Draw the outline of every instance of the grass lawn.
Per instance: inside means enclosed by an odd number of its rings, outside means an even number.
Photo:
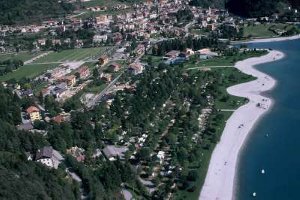
[[[129,12],[133,10],[131,8],[127,8],[127,9],[118,10],[114,10],[98,11],[94,12],[92,11],[88,11],[88,10],[83,14],[77,17],[78,18],[86,19],[87,18],[92,17],[96,17],[102,15],[111,15],[116,16],[114,15],[124,14]]]
[[[253,37],[264,38],[280,36],[271,30],[287,30],[291,29],[294,25],[282,24],[260,24],[258,25],[252,25],[245,27],[244,28],[244,37]]]
[[[86,87],[85,90],[86,93],[95,93],[95,94],[100,92],[104,89],[106,89],[104,88],[108,85],[107,84],[103,84],[99,86],[94,86]]]
[[[195,29],[193,28],[189,31],[193,34],[200,35],[207,35],[211,32],[210,31],[203,29]]]
[[[16,53],[2,54],[1,52],[0,57],[0,61],[8,60],[9,59],[19,59],[23,61],[23,62],[28,60],[39,55],[44,52],[35,53],[25,52],[19,52],[21,53]]]
[[[196,63],[188,62],[185,64],[185,68],[203,67],[216,66],[234,66],[234,64],[238,61],[239,61],[252,57],[256,57],[261,56],[266,54],[267,52],[256,51],[253,51],[245,53],[240,53],[236,55],[232,56],[226,56],[211,58],[213,59],[201,60],[200,62]]]
[[[3,76],[0,76],[0,81],[6,81],[12,79],[20,80],[21,79],[25,77],[28,78],[32,78],[41,74],[48,69],[49,69],[53,68],[57,66],[57,64],[31,64],[29,65],[25,65],[14,71]]]
[[[215,105],[217,109],[235,109],[244,104],[247,100],[241,97],[233,96],[228,94],[227,92],[227,88],[233,85],[240,83],[248,82],[256,79],[255,78],[255,77],[250,76],[240,72],[235,68],[216,68],[212,69],[215,70],[219,71],[219,72],[223,78],[223,82],[222,83],[218,85],[219,90],[219,94],[218,95],[215,102]]]
[[[85,6],[86,7],[101,6],[108,6],[106,7],[114,6],[118,4],[119,4],[123,3],[117,0],[90,0],[92,1],[82,2],[81,1],[81,5]]]
[[[141,61],[144,62],[151,63],[155,66],[156,66],[162,62],[163,62],[163,57],[159,56],[146,55],[142,57]]]
[[[107,49],[109,47],[99,47],[97,48],[89,48],[75,49],[65,50],[58,52],[53,52],[44,57],[41,58],[35,61],[35,63],[39,63],[56,62],[74,61],[78,61],[86,59],[93,57],[95,58],[99,56],[104,53]]]

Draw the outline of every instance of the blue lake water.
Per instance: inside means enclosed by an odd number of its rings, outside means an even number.
[[[275,103],[273,109],[261,119],[257,127],[253,130],[240,154],[240,158],[238,166],[236,192],[235,197],[239,200],[257,199],[266,200],[300,200],[300,40],[291,41],[267,43],[249,44],[248,47],[265,48],[270,48],[282,51],[287,55],[284,59],[273,63],[263,64],[256,68],[274,77],[277,81],[277,87],[266,95],[274,99]],[[254,191],[258,194],[255,198],[251,195]],[[265,174],[261,174],[261,169],[265,169]],[[267,138],[266,134],[270,135]]]

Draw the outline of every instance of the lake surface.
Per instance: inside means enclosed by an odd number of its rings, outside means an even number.
[[[266,200],[300,200],[300,40],[289,41],[266,43],[249,44],[248,47],[265,48],[270,48],[282,51],[286,54],[285,58],[277,62],[260,65],[256,68],[270,75],[277,80],[277,84],[276,88],[267,94],[275,101],[272,110],[260,120],[257,126],[250,135],[240,154],[240,158],[238,166],[236,192],[235,197],[239,200],[257,199]],[[251,195],[254,191],[258,194],[255,198]],[[263,168],[265,170],[265,174],[260,173]]]

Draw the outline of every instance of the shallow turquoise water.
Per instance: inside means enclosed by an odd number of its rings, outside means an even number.
[[[273,109],[261,119],[257,127],[253,130],[240,154],[240,160],[238,165],[236,193],[235,195],[238,200],[258,199],[265,200],[300,200],[300,39],[294,41],[276,42],[272,43],[250,44],[249,47],[264,48],[270,48],[282,51],[286,54],[285,58],[277,62],[260,65],[256,68],[274,77],[277,81],[277,87],[266,95],[273,97],[275,103]],[[256,198],[252,197],[253,192],[257,193]],[[261,174],[261,169],[265,169],[265,174]]]

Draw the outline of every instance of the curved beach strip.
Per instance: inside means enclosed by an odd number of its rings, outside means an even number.
[[[270,38],[254,39],[249,41],[241,42],[236,42],[237,44],[254,43],[260,43],[273,42],[277,42],[284,41],[293,40],[300,39],[300,34],[298,35],[283,37],[278,37]]]
[[[237,96],[249,98],[249,103],[238,108],[227,121],[226,125],[221,137],[220,141],[216,146],[213,152],[206,177],[199,199],[202,200],[230,200],[234,198],[233,194],[234,190],[234,181],[239,153],[239,152],[249,133],[261,116],[269,110],[272,104],[272,100],[261,95],[261,93],[270,90],[275,86],[276,82],[273,78],[255,69],[253,66],[264,63],[270,62],[284,58],[284,53],[278,51],[272,50],[267,55],[255,58],[248,59],[236,63],[235,67],[244,73],[257,77],[257,79],[253,81],[233,86],[227,89],[228,93]]]

